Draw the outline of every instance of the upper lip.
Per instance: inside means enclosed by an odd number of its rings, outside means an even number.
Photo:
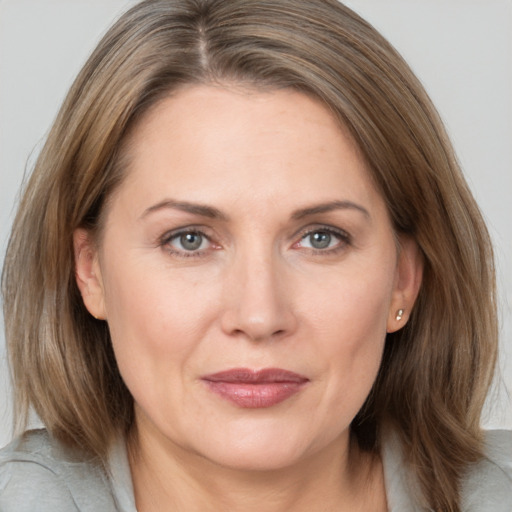
[[[288,370],[276,368],[267,368],[258,370],[254,370],[246,368],[235,368],[203,376],[201,379],[212,382],[243,383],[303,383],[309,380],[307,377]]]

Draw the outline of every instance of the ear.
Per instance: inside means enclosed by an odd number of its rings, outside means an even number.
[[[388,333],[395,332],[404,326],[409,318],[420,289],[423,275],[423,257],[415,240],[410,237],[401,236],[399,242],[399,251],[395,279],[395,285],[388,315],[387,328]]]
[[[85,305],[88,311],[97,319],[102,320],[106,318],[104,295],[104,290],[98,256],[98,252],[91,233],[85,229],[80,228],[75,230],[73,234],[75,265],[75,277]]]

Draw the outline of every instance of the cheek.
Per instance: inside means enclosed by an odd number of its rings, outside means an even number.
[[[336,318],[332,330],[326,339],[330,341],[325,348],[327,352],[325,359],[330,368],[330,374],[338,392],[355,398],[356,402],[365,399],[372,385],[379,368],[386,334],[387,309],[383,304],[382,297],[372,289],[372,294],[363,294],[359,296],[353,293],[339,299],[338,308],[331,308],[329,317]]]
[[[369,271],[363,275],[340,279],[338,283],[332,281],[328,291],[310,298],[310,328],[315,331],[318,339],[317,349],[321,354],[320,358],[323,364],[322,373],[328,377],[326,382],[327,388],[321,407],[325,414],[320,417],[330,418],[333,434],[338,427],[338,422],[349,424],[362,406],[372,387],[380,366],[386,335],[387,320],[392,290],[392,279],[382,279],[381,275],[373,277]]]
[[[327,339],[332,340],[332,348],[336,350],[358,351],[368,344],[372,344],[376,339],[380,340],[385,336],[388,316],[393,291],[394,273],[391,263],[386,270],[378,271],[369,267],[363,268],[352,268],[347,272],[331,273],[328,279],[317,279],[315,286],[307,285],[302,294],[303,310],[303,317],[307,318],[313,328]]]
[[[200,288],[191,280],[184,280],[165,272],[153,270],[149,271],[147,266],[134,266],[129,269],[118,266],[109,273],[110,279],[106,284],[106,297],[107,317],[117,361],[125,380],[144,380],[148,381],[160,372],[159,368],[164,365],[168,368],[186,365],[188,359],[201,342],[204,334],[217,317],[215,290]]]

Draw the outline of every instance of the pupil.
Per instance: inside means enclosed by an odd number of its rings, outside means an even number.
[[[329,233],[321,232],[317,232],[311,235],[311,244],[314,248],[318,249],[322,249],[327,248],[330,244],[331,240],[331,236]]]
[[[192,250],[196,250],[201,246],[202,240],[202,236],[196,233],[188,233],[180,236],[180,242],[184,249],[192,251]]]

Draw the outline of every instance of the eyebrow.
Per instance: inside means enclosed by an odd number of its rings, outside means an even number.
[[[165,209],[176,209],[184,212],[209,218],[227,221],[228,217],[218,209],[214,207],[197,203],[192,203],[184,201],[179,201],[171,199],[165,199],[146,209],[140,217],[142,219],[154,212]]]
[[[179,201],[171,199],[165,199],[151,206],[144,211],[140,218],[142,219],[154,212],[165,209],[177,209],[191,214],[224,221],[228,221],[229,217],[218,209],[214,207],[198,203],[193,203],[185,201]],[[299,209],[293,212],[291,216],[292,220],[300,220],[306,217],[318,214],[326,213],[337,210],[355,210],[360,212],[369,219],[371,218],[368,210],[354,202],[343,200],[336,200],[319,204]]]
[[[312,215],[326,213],[337,210],[355,210],[361,212],[366,218],[370,219],[371,217],[367,209],[360,205],[351,201],[345,201],[335,200],[332,201],[296,210],[292,215],[292,220],[299,220]]]

